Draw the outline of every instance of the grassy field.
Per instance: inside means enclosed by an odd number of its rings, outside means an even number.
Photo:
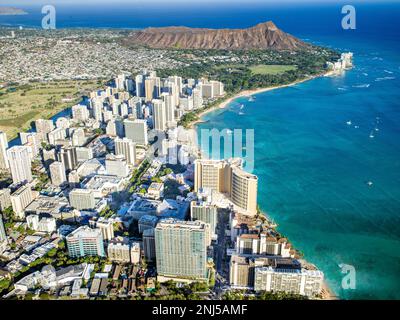
[[[250,66],[249,68],[253,74],[258,74],[265,75],[269,74],[270,75],[274,75],[288,71],[295,70],[297,69],[297,67],[292,65],[253,65],[255,66]]]
[[[57,81],[42,83],[33,83],[21,86],[4,88],[0,89],[0,131],[5,131],[9,140],[17,136],[19,132],[29,129],[32,121],[41,118],[49,118],[60,111],[79,102],[82,95],[86,95],[91,91],[103,86],[103,81],[91,80],[70,80],[66,81]]]

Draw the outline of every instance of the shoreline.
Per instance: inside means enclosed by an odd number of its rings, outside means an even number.
[[[197,124],[205,122],[201,118],[207,114],[213,111],[226,108],[230,103],[239,98],[255,95],[265,92],[288,87],[292,86],[318,78],[322,77],[326,77],[335,75],[335,71],[327,71],[327,72],[302,79],[297,80],[291,83],[282,85],[253,89],[249,89],[241,91],[231,97],[227,98],[219,104],[209,109],[204,110],[197,115],[198,119],[193,121],[188,124],[188,129],[195,129]]]
[[[188,125],[188,129],[196,129],[197,124],[204,123],[202,117],[209,113],[217,110],[226,108],[230,103],[239,98],[245,97],[282,88],[288,87],[308,81],[316,79],[316,78],[333,76],[337,74],[335,71],[326,71],[326,72],[313,76],[298,80],[288,84],[256,89],[248,90],[243,90],[231,97],[227,98],[216,106],[212,107],[201,112],[197,115],[198,119],[193,121]],[[320,300],[338,300],[340,299],[329,286],[327,282],[325,276],[322,285],[321,295]],[[269,216],[264,212],[260,212],[267,220]],[[301,258],[308,264],[309,262],[305,258]],[[274,227],[275,230],[278,227]]]

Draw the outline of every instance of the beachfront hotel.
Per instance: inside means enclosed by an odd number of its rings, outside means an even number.
[[[295,259],[275,256],[254,256],[235,254],[231,256],[230,267],[230,277],[229,281],[232,288],[241,289],[249,289],[258,292],[264,291],[267,292],[283,292],[304,295],[310,297],[318,296],[321,292],[323,284],[324,274],[318,270],[310,270],[303,268],[300,262]]]
[[[202,190],[208,190],[217,192],[227,194],[234,205],[241,211],[246,214],[255,215],[257,212],[257,192],[258,180],[257,176],[248,173],[242,169],[242,159],[219,160],[199,159],[195,161],[195,192],[198,192]]]

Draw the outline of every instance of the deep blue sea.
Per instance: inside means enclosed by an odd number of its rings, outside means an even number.
[[[309,5],[231,5],[227,6],[195,5],[188,1],[178,7],[165,4],[151,7],[147,5],[81,7],[77,8],[57,6],[57,27],[140,28],[151,26],[184,25],[193,27],[234,28],[246,27],[271,19],[283,30],[310,42],[354,53],[355,68],[338,77],[317,79],[291,87],[258,94],[254,103],[242,98],[231,103],[228,108],[207,114],[199,128],[255,129],[255,172],[259,177],[259,201],[261,208],[279,224],[279,228],[308,259],[323,270],[332,289],[343,299],[400,299],[400,43],[400,3],[355,4],[357,15],[357,30],[345,30],[341,28],[341,4]],[[15,17],[0,17],[0,25],[40,26],[41,16],[39,7],[29,7],[30,15]],[[356,289],[343,289],[340,263],[354,266],[356,273]],[[240,104],[245,104],[241,111]]]

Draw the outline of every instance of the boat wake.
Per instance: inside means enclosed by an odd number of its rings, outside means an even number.
[[[379,77],[374,80],[377,82],[389,80],[393,80],[397,78],[395,77],[391,77],[387,76],[389,77]]]
[[[359,85],[354,85],[351,87],[356,88],[369,88],[370,86],[370,84],[361,84]]]

